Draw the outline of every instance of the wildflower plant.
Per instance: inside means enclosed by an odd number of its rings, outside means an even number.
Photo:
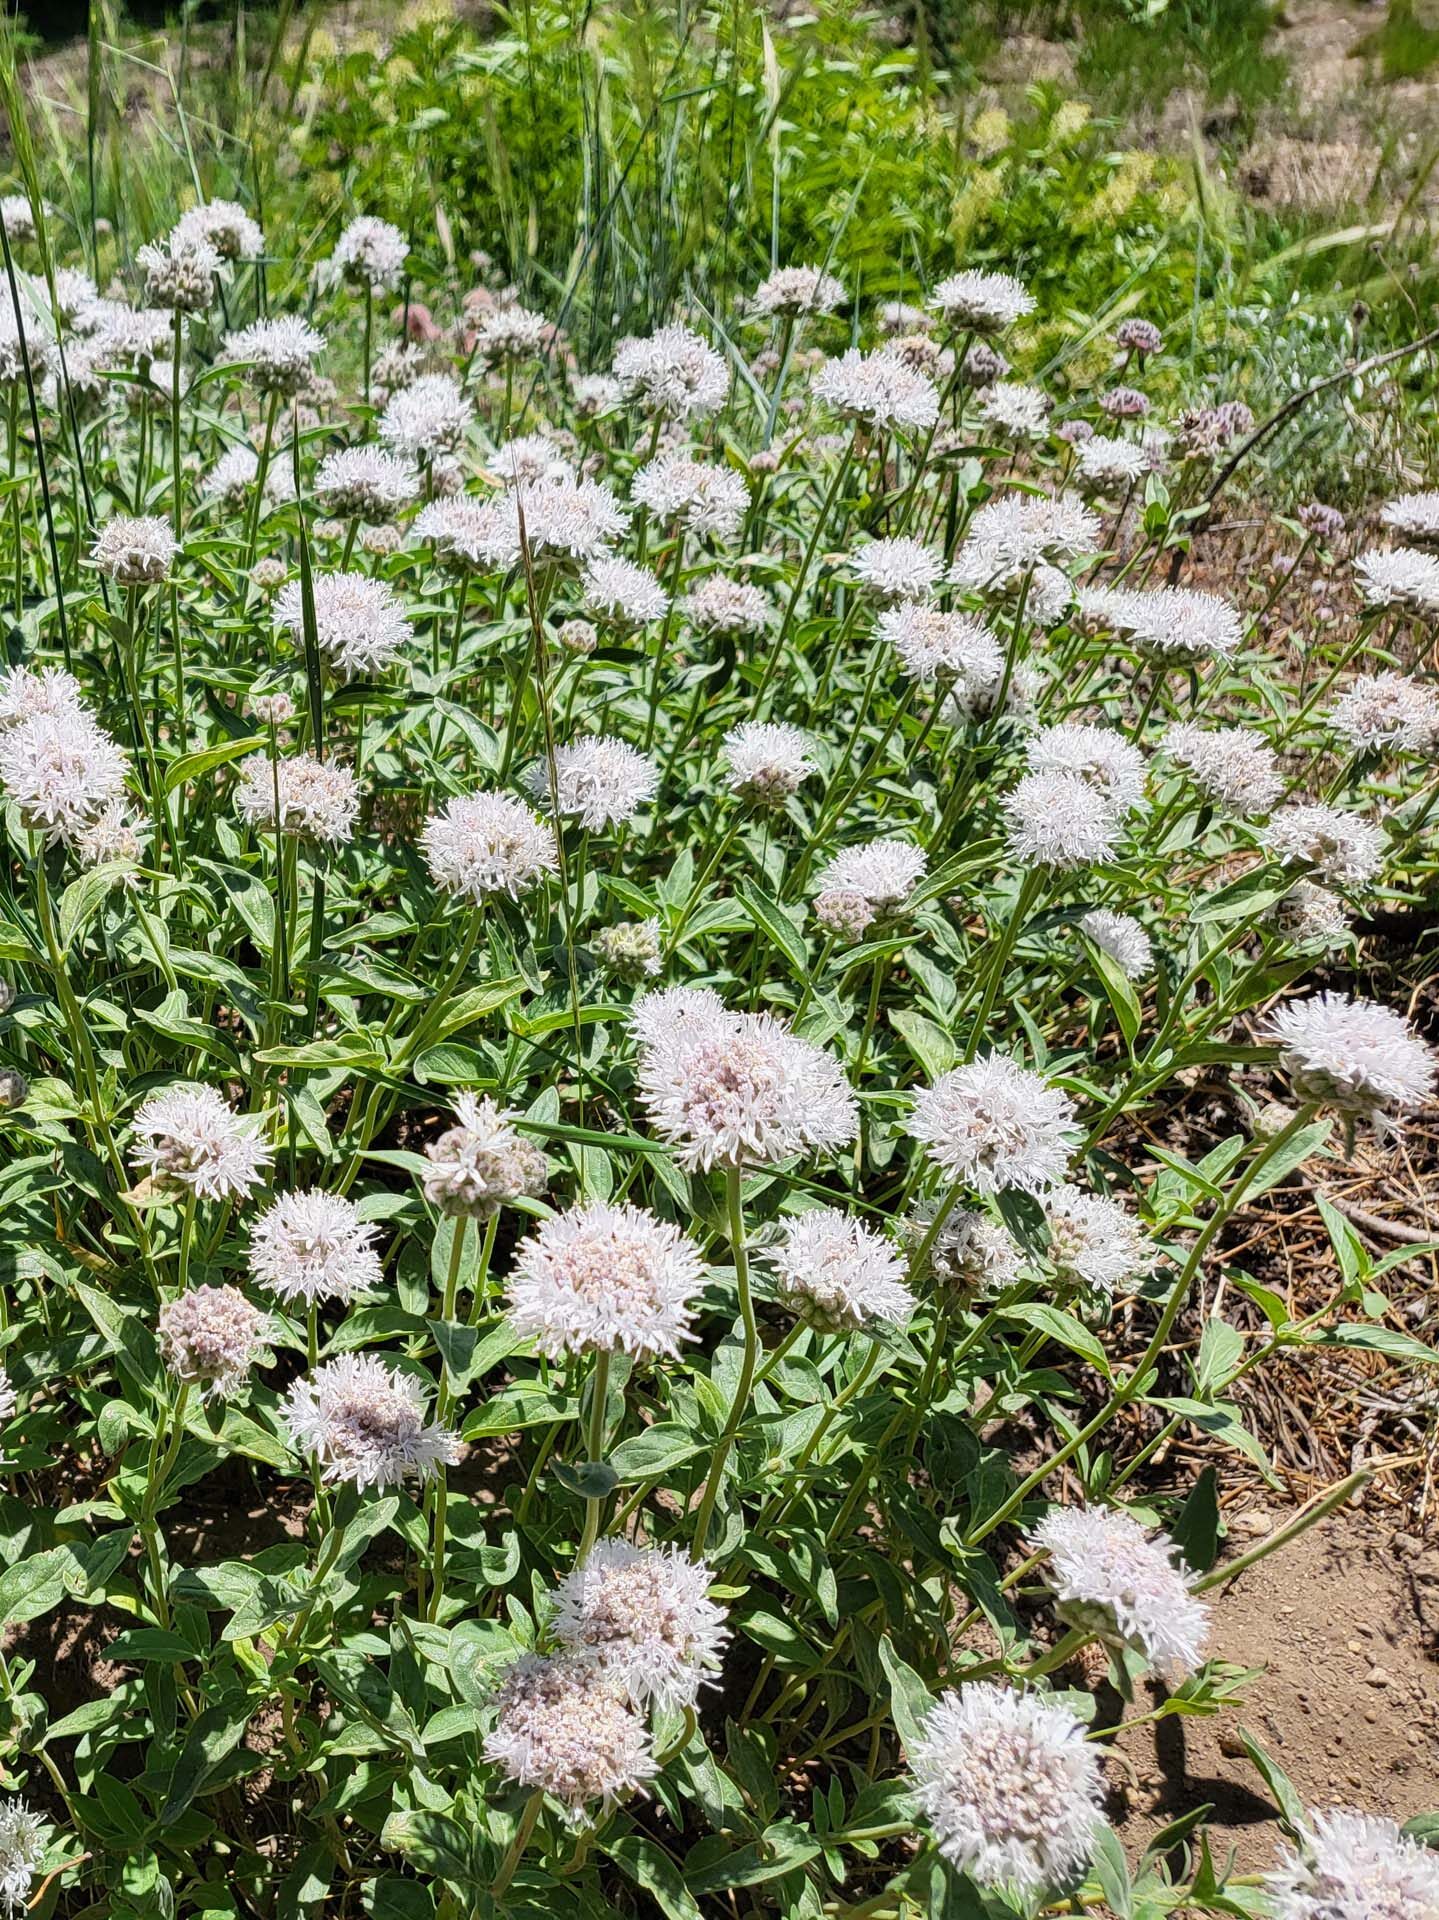
[[[784,257],[784,181],[775,174],[772,255],[717,281],[580,312],[515,220],[455,232],[441,192],[398,205],[353,140],[354,191],[297,165],[355,75],[315,80],[281,30],[271,71],[305,123],[263,149],[263,210],[217,158],[153,221],[60,219],[24,136],[0,234],[25,300],[0,294],[0,383],[10,398],[0,565],[12,644],[0,680],[0,1232],[12,1257],[0,1321],[0,1437],[7,1454],[0,1905],[77,1914],[733,1917],[1245,1911],[1246,1888],[1185,1829],[1124,1879],[1105,1807],[1124,1733],[1100,1722],[1100,1682],[1172,1681],[1150,1718],[1228,1710],[1246,1677],[1209,1654],[1205,1593],[1229,1576],[1212,1476],[1149,1473],[1172,1436],[1255,1460],[1245,1383],[1279,1354],[1345,1342],[1425,1365],[1433,1353],[1383,1317],[1386,1272],[1334,1215],[1333,1299],[1303,1315],[1246,1271],[1235,1218],[1256,1195],[1411,1125],[1436,1093],[1426,1016],[1303,976],[1433,853],[1439,568],[1433,491],[1396,494],[1371,545],[1325,575],[1337,611],[1286,656],[1254,582],[1196,567],[1231,462],[1265,429],[1241,397],[1175,387],[1185,328],[1054,292],[1049,265],[967,248],[965,221],[1043,167],[978,127],[968,195],[876,275],[808,244]],[[1432,1856],[1382,1818],[1315,1810],[1269,1885],[1284,1920],[1430,1911]],[[113,1683],[62,1702],[35,1622],[103,1608]],[[1192,1158],[1149,1125],[1206,1074],[1234,1091],[1233,1114]],[[456,69],[455,117],[507,85],[510,40]],[[1096,382],[1045,333],[1059,307],[1105,370]],[[1310,513],[1298,568],[1345,529]],[[998,1413],[1029,1423],[1023,1456],[994,1438]],[[13,134],[28,106],[0,65]],[[383,83],[410,100],[408,51]]]

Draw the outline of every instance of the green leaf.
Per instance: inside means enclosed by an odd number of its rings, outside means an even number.
[[[1091,941],[1091,957],[1127,1047],[1132,1052],[1142,1019],[1142,1009],[1132,984],[1113,957]]]
[[[652,1898],[669,1920],[701,1920],[701,1910],[688,1889],[680,1872],[658,1846],[638,1834],[630,1833],[605,1844],[604,1849],[633,1883]]]
[[[1263,1166],[1247,1188],[1250,1196],[1266,1191],[1282,1182],[1293,1171],[1321,1150],[1328,1140],[1332,1129],[1328,1120],[1321,1120],[1301,1130]]]
[[[88,869],[66,887],[60,899],[58,909],[58,929],[61,948],[67,954],[78,936],[100,911],[116,884],[117,870],[113,865],[104,864]]]
[[[553,1463],[549,1470],[555,1481],[569,1492],[586,1499],[601,1499],[607,1497],[619,1483],[614,1468],[606,1461],[584,1461],[572,1463]]]
[[[74,1563],[70,1548],[61,1547],[49,1549],[29,1557],[8,1568],[0,1578],[0,1626],[25,1623],[41,1617],[64,1598],[66,1572]]]
[[[183,756],[173,761],[166,770],[163,779],[163,791],[167,795],[180,786],[196,780],[221,766],[269,745],[264,735],[257,734],[233,740]]]
[[[1307,1825],[1302,1800],[1288,1777],[1251,1732],[1241,1724],[1236,1730],[1250,1760],[1260,1774],[1268,1790],[1278,1806],[1292,1835],[1297,1836]]]
[[[802,1866],[821,1851],[819,1842],[790,1822],[779,1822],[767,1829],[761,1840],[739,1848],[720,1859],[686,1872],[685,1881],[691,1893],[698,1896],[719,1892],[729,1888],[769,1882],[795,1867]]]
[[[1289,892],[1295,883],[1292,877],[1281,874],[1276,876],[1266,865],[1215,891],[1201,894],[1189,904],[1189,920],[1194,923],[1228,922],[1243,919],[1256,920]]]
[[[154,1627],[137,1627],[121,1632],[107,1648],[107,1657],[119,1662],[136,1662],[159,1661],[170,1663],[194,1661],[200,1657],[195,1648],[179,1635]]]
[[[955,1065],[956,1051],[952,1038],[939,1024],[920,1012],[910,1009],[896,1009],[889,1013],[889,1024],[900,1034],[927,1078],[935,1079]]]
[[[1019,1303],[1005,1310],[1005,1317],[1016,1320],[1042,1331],[1089,1362],[1107,1378],[1110,1370],[1108,1357],[1099,1340],[1073,1316],[1061,1309],[1041,1303]]]
[[[736,891],[739,902],[757,929],[764,934],[787,962],[796,980],[803,982],[807,977],[809,964],[806,946],[801,933],[788,912],[771,896],[752,882],[745,881]]]
[[[1217,1495],[1217,1473],[1213,1464],[1206,1466],[1193,1486],[1173,1527],[1171,1536],[1187,1566],[1194,1572],[1206,1572],[1214,1563],[1218,1555],[1220,1518]]]
[[[1439,1365],[1439,1350],[1398,1330],[1356,1322],[1343,1322],[1304,1336],[1304,1345],[1330,1346],[1375,1352],[1397,1362],[1429,1366]]]
[[[380,1847],[400,1854],[418,1870],[464,1886],[473,1885],[474,1867],[470,1835],[459,1823],[441,1814],[423,1810],[395,1810],[385,1821],[379,1837]]]
[[[495,1396],[478,1409],[465,1422],[462,1437],[467,1440],[506,1434],[527,1428],[577,1418],[579,1404],[577,1399],[536,1387],[515,1389]]]
[[[878,1653],[881,1664],[890,1683],[891,1707],[896,1727],[906,1748],[911,1751],[922,1736],[924,1724],[933,1704],[933,1698],[921,1678],[896,1652],[887,1634],[879,1640]]]
[[[659,1476],[689,1459],[702,1450],[704,1443],[694,1438],[687,1428],[677,1423],[657,1423],[615,1447],[608,1458],[620,1484],[628,1484]]]
[[[242,1696],[206,1707],[190,1727],[174,1767],[160,1817],[161,1826],[170,1825],[182,1815],[222,1763],[240,1744],[250,1719],[250,1705]]]
[[[1117,1920],[1131,1920],[1134,1908],[1134,1889],[1123,1847],[1107,1822],[1099,1827],[1092,1850],[1091,1861],[1097,1881],[1107,1904]]]

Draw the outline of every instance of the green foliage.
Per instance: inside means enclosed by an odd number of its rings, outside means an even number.
[[[0,1420],[0,1803],[23,1792],[45,1821],[26,1870],[37,1911],[111,1920],[543,1920],[899,1915],[994,1920],[1103,1905],[1123,1920],[1255,1911],[1258,1891],[1213,1858],[1197,1803],[1131,1863],[1104,1821],[1032,1902],[936,1837],[914,1785],[937,1695],[996,1683],[1048,1701],[1107,1768],[1122,1766],[1086,1648],[1127,1702],[1160,1654],[1111,1589],[1062,1597],[1033,1529],[1061,1501],[1171,1531],[1202,1593],[1230,1577],[1219,1469],[1278,1479],[1253,1419],[1255,1373],[1341,1348],[1400,1370],[1436,1361],[1398,1295],[1410,1247],[1381,1258],[1326,1197],[1332,1288],[1302,1307],[1281,1290],[1240,1211],[1298,1176],[1322,1184],[1347,1147],[1319,1095],[1357,1120],[1407,1100],[1281,1065],[1266,1012],[1315,966],[1353,961],[1341,920],[1426,883],[1437,787],[1410,734],[1356,755],[1333,725],[1335,697],[1358,668],[1426,670],[1433,623],[1405,608],[1355,608],[1332,542],[1282,528],[1307,591],[1283,645],[1271,617],[1283,580],[1224,578],[1234,630],[1177,651],[1171,610],[1146,638],[1071,589],[1187,580],[1234,493],[1287,504],[1310,470],[1356,498],[1432,429],[1432,355],[1415,350],[1319,392],[1270,437],[1172,442],[1132,485],[1095,484],[1093,523],[952,581],[987,505],[1075,489],[1075,448],[1042,427],[1018,441],[956,370],[969,339],[946,329],[903,350],[936,373],[925,421],[860,419],[816,390],[816,364],[881,339],[881,302],[920,299],[957,264],[1019,272],[1037,303],[1001,345],[1068,423],[1125,434],[1104,403],[1141,384],[1160,420],[1219,397],[1265,410],[1335,373],[1363,248],[1253,225],[1194,159],[1117,150],[1113,127],[1045,87],[1012,115],[974,112],[925,41],[897,47],[866,16],[538,7],[476,27],[433,13],[336,45],[316,10],[163,75],[142,110],[121,111],[140,60],[96,13],[77,117],[0,65],[14,164],[38,230],[5,228],[21,313],[0,408],[0,579],[8,646],[0,732],[0,1360],[13,1404]],[[663,1635],[614,1696],[590,1673],[567,1740],[619,1727],[641,1755],[646,1793],[572,1790],[501,1739],[507,1674],[573,1639],[556,1594],[611,1539],[695,1559],[729,1637],[668,1693]],[[56,320],[61,267],[146,298],[137,250],[197,198],[243,200],[267,239],[137,361],[105,346],[107,310]],[[609,604],[525,488],[511,548],[447,546],[430,521],[459,492],[493,533],[507,443],[540,432],[631,508],[599,553],[648,569],[653,619]],[[683,316],[723,394],[670,431],[740,495],[729,527],[636,503],[665,426],[658,401],[580,402],[618,335]],[[404,321],[426,310],[421,363],[463,387],[463,413],[408,446],[412,495],[377,525],[332,516],[321,463],[395,433]],[[675,1339],[643,1339],[647,1269],[611,1226],[544,1318],[522,1295],[560,1221],[627,1205],[690,1261]],[[256,1225],[280,1195],[348,1201],[360,1232],[312,1298],[271,1283]],[[879,538],[922,541],[966,654],[928,665],[858,565]],[[119,816],[101,807],[23,708],[62,690],[125,752]],[[284,312],[323,331],[322,378],[277,396],[226,343],[231,329]],[[690,1009],[669,1003],[644,1042],[638,995],[683,985],[760,1019],[664,1093]],[[1287,858],[1264,821],[1282,787],[1364,817],[1374,850]],[[1243,725],[1269,797],[1217,796],[1180,763],[1175,725]],[[644,804],[557,793],[565,749],[600,734],[642,757]],[[1241,1713],[1250,1675],[1198,1649],[1142,1718]],[[394,597],[396,652],[359,663],[324,609],[337,572]],[[402,275],[369,290],[324,266],[357,213],[393,219],[409,245]],[[807,258],[844,282],[836,313],[770,319],[750,303],[769,266]],[[490,366],[467,334],[510,284],[560,328],[544,346]],[[956,1106],[941,1144],[917,1116],[992,1053],[1024,1070],[1012,1107]],[[1037,724],[1079,756],[1025,839],[1015,790],[1039,762]],[[827,863],[881,839],[903,843],[904,883],[835,890]],[[792,1271],[780,1256],[827,1207],[870,1264],[838,1262]],[[745,724],[799,727],[799,769],[742,776]],[[185,1140],[147,1104],[185,1081],[210,1089],[222,1118]],[[471,795],[507,797],[506,831],[449,842],[433,826]],[[355,787],[338,821],[278,808],[281,780]],[[149,570],[97,564],[96,534],[140,514]],[[1363,1484],[1361,1469],[1243,1555],[1262,1559]],[[1306,1809],[1266,1748],[1238,1733],[1296,1835]],[[217,1351],[184,1335],[203,1288],[230,1288]],[[727,628],[694,595],[757,587],[763,614]],[[823,1056],[792,1099],[774,1024]],[[66,1689],[56,1647],[77,1634],[108,1662]],[[1163,347],[1127,361],[1114,328],[1135,315],[1161,326]],[[357,1382],[316,1437],[306,1396],[324,1379]],[[595,1631],[607,1660],[635,1629],[623,1597]],[[1043,839],[1072,815],[1097,837],[1077,856]],[[215,463],[248,445],[258,464],[226,491]],[[1321,940],[1298,912],[1316,881],[1332,920]],[[1413,324],[1399,301],[1363,344]]]

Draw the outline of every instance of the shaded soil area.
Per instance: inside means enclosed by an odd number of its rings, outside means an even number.
[[[1283,1839],[1277,1807],[1233,1730],[1242,1724],[1288,1776],[1307,1808],[1350,1806],[1402,1821],[1439,1805],[1439,1546],[1378,1524],[1360,1511],[1335,1516],[1243,1574],[1214,1602],[1212,1650],[1222,1661],[1263,1670],[1246,1688],[1240,1710],[1211,1719],[1175,1716],[1121,1736],[1117,1747],[1135,1771],[1133,1782],[1124,1782],[1122,1763],[1110,1763],[1119,1805],[1119,1832],[1136,1853],[1176,1815],[1206,1802],[1213,1805],[1213,1852],[1218,1865],[1232,1848],[1241,1873],[1269,1868]],[[1232,1524],[1232,1550],[1243,1551],[1284,1516],[1251,1511]],[[1126,1717],[1151,1711],[1163,1695],[1139,1698]]]

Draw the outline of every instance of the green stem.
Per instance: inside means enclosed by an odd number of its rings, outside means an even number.
[[[1202,1229],[1167,1299],[1157,1325],[1143,1356],[1098,1412],[1085,1426],[1026,1478],[996,1510],[965,1537],[965,1547],[974,1546],[1012,1518],[1049,1475],[1069,1461],[1100,1433],[1120,1410],[1143,1391],[1151,1371],[1161,1355],[1205,1255],[1261,1172],[1314,1119],[1318,1105],[1308,1103],[1256,1154]]]
[[[610,1352],[602,1349],[596,1353],[594,1372],[591,1377],[587,1443],[588,1462],[594,1465],[602,1460],[604,1451],[610,1364]],[[577,1559],[577,1564],[582,1564],[598,1536],[606,1494],[587,1496],[585,1519]]]
[[[739,1381],[707,1475],[692,1542],[692,1557],[699,1559],[704,1553],[709,1527],[729,1454],[748,1407],[758,1360],[759,1341],[751,1291],[742,1202],[741,1171],[736,1165],[725,1169],[728,1232],[734,1261],[744,1339],[744,1350]]]
[[[522,1813],[514,1838],[503,1859],[490,1889],[492,1899],[498,1900],[508,1889],[523,1854],[531,1838],[543,1804],[543,1792],[537,1791],[530,1796]]]

